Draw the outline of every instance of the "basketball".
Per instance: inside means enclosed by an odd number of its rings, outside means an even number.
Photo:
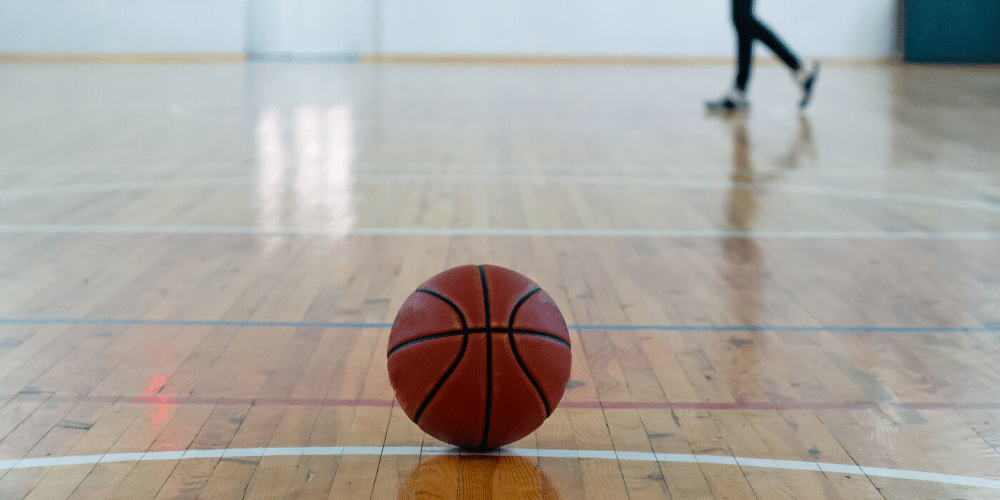
[[[467,265],[453,268],[432,277],[415,290],[403,303],[391,328],[388,345],[388,374],[400,406],[410,419],[431,436],[464,449],[489,450],[517,441],[537,429],[559,404],[570,376],[571,358],[570,341],[565,321],[551,297],[530,279],[512,270],[492,265]]]

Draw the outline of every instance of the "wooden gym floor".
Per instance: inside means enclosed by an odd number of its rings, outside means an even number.
[[[996,68],[826,66],[813,105],[800,116],[790,78],[776,65],[755,68],[749,116],[724,119],[703,114],[702,102],[725,91],[734,70],[727,65],[531,66],[361,64],[95,65],[6,64],[0,74],[0,499],[358,498],[831,499],[981,499],[1000,498],[1000,74]],[[574,369],[563,403],[536,433],[490,456],[462,455],[425,435],[394,405],[386,370],[387,329],[403,299],[425,279],[450,266],[492,262],[532,277],[557,301],[571,327]]]

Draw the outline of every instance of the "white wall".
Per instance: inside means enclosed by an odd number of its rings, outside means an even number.
[[[671,56],[732,56],[735,46],[729,0],[547,0],[493,0],[474,2],[463,0],[382,0],[381,49],[386,54],[521,54]],[[896,0],[839,0],[835,2],[792,0],[756,0],[757,16],[798,52],[808,55],[842,57],[885,57],[890,55],[894,34]]]
[[[840,0],[836,1],[820,0],[756,0],[758,17],[802,53],[830,57],[889,57],[895,48],[897,0]]]
[[[250,53],[266,55],[292,54],[297,55],[333,55],[356,54],[362,52],[363,40],[370,37],[371,27],[370,2],[362,0],[248,0],[247,48]]]
[[[620,56],[732,56],[734,39],[727,0],[567,0],[179,0],[0,0],[0,52],[244,52],[254,29],[248,30],[247,11],[258,11],[280,29],[268,34],[278,52],[297,51],[312,53],[355,51],[365,53],[440,55],[597,55]],[[840,0],[836,2],[800,0],[756,0],[758,16],[788,42],[798,54],[821,57],[888,57],[893,51],[896,0]],[[333,19],[328,36],[312,40],[298,32],[305,28],[322,33],[323,26],[309,26],[324,17]],[[320,7],[325,2],[340,3],[339,7]]]
[[[139,53],[210,53],[243,52],[245,45],[245,0],[0,0],[0,52]]]

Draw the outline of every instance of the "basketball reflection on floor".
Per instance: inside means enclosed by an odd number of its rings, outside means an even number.
[[[560,496],[546,475],[531,461],[524,457],[512,456],[442,455],[422,462],[403,479],[397,498],[401,500],[421,499],[492,500],[559,500]]]

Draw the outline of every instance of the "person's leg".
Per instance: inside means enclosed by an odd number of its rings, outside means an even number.
[[[803,90],[803,96],[800,102],[800,107],[805,107],[810,99],[812,91],[819,69],[819,64],[814,62],[809,69],[804,68],[800,61],[782,41],[766,26],[757,19],[753,12],[752,0],[734,0],[733,20],[738,32],[739,57],[740,69],[737,75],[737,89],[745,90],[749,75],[752,53],[752,40],[759,40],[774,52],[790,69],[793,77]]]
[[[761,41],[769,48],[793,71],[798,71],[801,67],[799,60],[771,30],[760,22],[751,14],[746,22],[747,24],[747,30],[751,33],[753,38]]]
[[[706,106],[710,112],[717,112],[721,111],[730,112],[743,111],[747,109],[749,105],[745,96],[745,92],[749,78],[752,58],[752,50],[753,38],[750,26],[747,22],[751,17],[751,0],[733,0],[732,18],[737,37],[737,72],[733,89],[722,97],[714,101],[707,102]]]
[[[752,60],[752,51],[755,34],[755,20],[752,13],[752,0],[734,0],[732,18],[737,37],[737,58],[738,68],[736,76],[735,87],[738,91],[745,92],[749,79]]]

